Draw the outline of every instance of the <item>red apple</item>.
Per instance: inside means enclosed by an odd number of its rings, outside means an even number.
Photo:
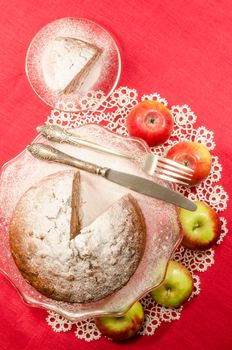
[[[140,302],[136,302],[129,310],[124,316],[118,317],[101,317],[95,318],[95,323],[98,328],[103,335],[113,340],[124,340],[129,338],[135,335],[141,327],[144,319],[144,313],[143,308]]]
[[[215,211],[210,207],[204,203],[196,200],[197,210],[193,212],[183,209],[179,209],[179,216],[183,234],[183,239],[182,244],[186,247],[190,249],[197,250],[203,250],[208,249],[214,245],[217,241],[219,239],[221,226],[219,217]]]
[[[171,113],[162,103],[155,101],[150,101],[146,100],[137,104],[129,113],[127,119],[126,125],[130,136],[142,138],[144,140],[145,140],[150,147],[158,145],[166,141],[170,137],[173,127],[173,118]]]
[[[176,308],[180,307],[190,296],[193,290],[193,281],[192,276],[188,269],[183,265],[175,261],[170,261],[167,271],[165,279],[161,286],[157,288],[151,292],[151,297],[159,304],[167,307]]]
[[[192,169],[193,173],[192,178],[189,185],[194,185],[198,184],[204,180],[209,174],[211,167],[211,155],[208,149],[202,144],[195,142],[186,141],[188,142],[181,142],[175,145],[168,150],[166,157],[170,159],[186,166]]]

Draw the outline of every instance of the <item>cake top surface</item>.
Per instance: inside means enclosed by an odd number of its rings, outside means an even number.
[[[85,303],[99,300],[111,294],[125,285],[135,271],[143,254],[145,242],[145,226],[142,213],[135,199],[130,195],[125,195],[87,226],[82,228],[75,238],[70,240],[71,192],[74,171],[62,171],[49,176],[30,188],[22,197],[15,209],[11,223],[10,234],[12,252],[17,265],[26,279],[37,289],[51,298],[64,301]]]

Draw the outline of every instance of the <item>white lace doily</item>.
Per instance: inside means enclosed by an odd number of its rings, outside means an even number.
[[[55,124],[70,128],[79,126],[85,124],[98,123],[110,130],[122,135],[127,135],[127,131],[125,123],[127,115],[130,109],[139,102],[137,90],[126,87],[122,87],[114,91],[114,92],[101,106],[98,110],[78,113],[69,113],[56,110],[52,110],[50,115],[47,119],[47,124]],[[211,151],[215,149],[215,144],[212,131],[207,130],[204,126],[193,128],[197,118],[188,105],[178,106],[169,107],[174,117],[174,129],[172,135],[169,140],[160,146],[152,149],[153,152],[161,155],[166,153],[168,149],[176,143],[182,141],[195,141],[204,144]],[[178,186],[178,191],[193,200],[197,199],[208,204],[218,212],[225,210],[227,206],[228,195],[221,185],[217,184],[221,177],[222,167],[217,156],[212,155],[212,168],[210,174],[206,180],[195,188],[187,188]],[[190,298],[200,293],[200,278],[196,273],[206,271],[214,262],[214,248],[202,252],[200,251],[193,251],[180,246],[174,255],[174,259],[182,263],[191,271],[194,281],[194,290]],[[163,322],[168,322],[179,319],[183,306],[175,310],[160,306],[153,301],[148,294],[146,297],[141,300],[145,313],[145,319],[140,335],[153,335],[157,327]],[[76,322],[70,322],[63,317],[53,312],[48,312],[47,322],[52,327],[55,332],[65,332],[73,329],[77,338],[89,341],[100,339],[101,334],[92,319],[84,320]],[[88,98],[83,99],[82,104],[86,106],[96,105],[96,100],[101,99],[104,95],[100,92],[88,94]],[[161,102],[166,106],[168,105],[167,100],[163,98],[157,93],[142,96],[141,100],[156,100]],[[224,237],[228,231],[226,219],[220,215],[222,227],[221,234],[217,244],[221,243]]]

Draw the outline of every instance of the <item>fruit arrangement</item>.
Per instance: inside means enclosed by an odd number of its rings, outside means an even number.
[[[171,135],[173,128],[173,118],[171,112],[160,102],[147,100],[139,103],[129,111],[126,123],[127,129],[130,136],[142,138],[151,148],[166,142]],[[219,238],[221,230],[220,220],[215,210],[203,202],[196,201],[197,209],[194,213],[183,209],[179,209],[178,213],[183,236],[182,245],[188,249],[197,250],[206,250],[213,246]],[[167,269],[166,276],[161,285],[150,293],[153,300],[160,305],[172,308],[179,308],[191,295],[193,291],[193,279],[189,270],[182,264],[176,261],[170,261]],[[194,186],[199,184],[206,179],[211,170],[212,156],[205,145],[195,142],[186,141],[177,143],[168,150],[166,157],[180,163],[193,170],[193,175],[190,185]],[[127,339],[137,334],[142,325],[144,316],[142,305],[137,301],[126,314],[121,317],[101,317],[95,319],[95,324],[103,335],[113,340],[122,340]]]

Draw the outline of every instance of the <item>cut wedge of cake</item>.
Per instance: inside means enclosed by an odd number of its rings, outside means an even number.
[[[42,58],[42,71],[45,82],[52,91],[58,94],[70,94],[76,92],[84,82],[93,67],[103,51],[95,45],[91,44],[79,39],[68,37],[58,37],[50,42],[44,51]]]

